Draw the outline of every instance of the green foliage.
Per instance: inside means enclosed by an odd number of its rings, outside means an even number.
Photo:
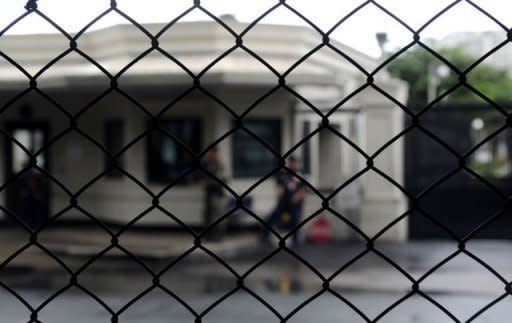
[[[441,66],[445,64],[434,56],[419,46],[416,46],[397,58],[388,65],[389,72],[394,76],[404,80],[409,83],[409,102],[427,102],[428,75],[428,65]],[[467,74],[466,78],[468,83],[491,99],[499,101],[502,100],[509,100],[512,93],[512,79],[508,71],[494,67],[488,64],[484,60]],[[460,71],[464,71],[479,59],[466,53],[463,47],[456,47],[452,48],[444,48],[437,51],[456,67]],[[482,101],[479,97],[462,86],[448,96],[447,100],[454,102],[467,102]],[[459,82],[459,77],[456,72],[451,69],[449,75],[441,79],[438,88],[439,95]]]

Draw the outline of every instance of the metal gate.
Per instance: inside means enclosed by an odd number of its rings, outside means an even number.
[[[512,183],[509,171],[510,155],[510,132],[503,128],[503,120],[493,107],[488,104],[437,104],[421,117],[421,124],[435,139],[421,131],[415,130],[406,136],[405,157],[406,189],[420,197],[419,205],[430,214],[435,221],[417,211],[411,214],[409,225],[411,239],[429,238],[450,238],[453,234],[460,238],[466,236],[499,211],[507,203],[506,198],[512,191]],[[487,226],[472,238],[503,239],[511,239],[512,235],[509,229],[512,224],[511,214],[505,213],[500,215],[495,223]],[[459,160],[464,156],[466,162],[462,170]],[[490,137],[486,144],[480,145],[482,139]],[[502,102],[501,106],[507,107],[510,105]],[[444,225],[439,227],[436,221]],[[431,186],[439,181],[439,185]]]

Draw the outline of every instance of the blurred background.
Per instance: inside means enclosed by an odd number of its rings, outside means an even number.
[[[512,262],[506,257],[512,236],[510,210],[512,145],[509,95],[512,91],[509,2],[503,1],[314,1],[148,1],[142,2],[97,0],[78,3],[57,0],[5,1],[0,4],[0,134],[0,290],[1,318],[7,322],[69,322],[123,322],[194,322],[333,321],[436,322],[466,321],[503,322],[510,304]]]

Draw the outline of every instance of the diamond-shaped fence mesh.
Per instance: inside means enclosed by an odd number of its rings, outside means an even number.
[[[30,17],[36,16],[53,26],[62,37],[60,44],[65,44],[53,58],[38,68],[24,66],[31,58],[18,59],[7,50],[0,49],[0,56],[18,76],[17,88],[1,101],[0,116],[5,116],[27,97],[35,95],[49,117],[58,119],[59,129],[53,129],[51,137],[41,140],[35,135],[27,141],[14,134],[15,124],[0,130],[7,144],[14,149],[5,153],[12,159],[22,155],[28,161],[22,165],[3,165],[15,169],[1,182],[0,190],[12,200],[25,193],[11,187],[36,171],[60,198],[51,206],[52,214],[42,223],[32,223],[24,217],[22,209],[1,205],[2,213],[27,234],[26,244],[11,253],[0,265],[2,270],[31,248],[37,248],[59,265],[68,277],[68,282],[37,305],[5,281],[0,280],[0,286],[30,311],[29,322],[41,322],[40,313],[72,288],[78,288],[109,313],[111,322],[123,322],[122,315],[149,293],[158,290],[179,303],[199,322],[237,292],[244,291],[265,307],[281,322],[288,321],[322,295],[329,294],[348,307],[363,321],[376,323],[413,296],[419,296],[444,313],[450,321],[463,321],[440,302],[422,290],[422,283],[455,257],[466,254],[501,282],[503,288],[497,297],[472,315],[467,322],[474,320],[512,293],[512,284],[496,270],[465,247],[468,242],[504,215],[510,208],[509,195],[472,168],[469,162],[475,151],[498,136],[512,124],[512,117],[504,106],[490,98],[468,81],[468,74],[512,40],[512,31],[473,1],[454,1],[445,6],[416,30],[400,18],[400,13],[387,8],[379,1],[365,1],[341,18],[328,30],[320,28],[303,12],[285,0],[277,1],[257,18],[239,30],[212,12],[198,0],[191,1],[188,8],[157,30],[140,23],[128,14],[113,0],[105,4],[105,9],[78,32],[70,33],[39,8],[37,0],[29,0],[25,6],[25,12],[0,30],[0,41],[12,29]],[[470,6],[504,30],[502,41],[464,70],[456,66],[422,39],[422,32],[461,2]],[[461,236],[422,206],[421,199],[460,172],[467,172],[500,198],[499,208],[469,233]],[[427,219],[455,241],[458,248],[418,278],[413,277],[402,265],[376,247],[375,241],[413,214]],[[414,46],[419,46],[447,66],[459,81],[418,109],[410,109],[401,98],[380,83],[377,78],[390,64]],[[460,88],[469,91],[488,104],[498,116],[496,129],[467,151],[460,152],[421,120],[444,99]],[[438,176],[418,192],[409,192],[400,181],[379,167],[378,158],[412,131],[418,131],[453,155],[456,165]],[[403,296],[375,316],[368,314],[331,285],[348,268],[368,255],[375,256],[403,275],[410,287]],[[375,67],[368,68],[354,53],[331,39],[334,32],[353,16],[369,7],[402,26],[410,35],[410,42]],[[396,214],[373,235],[365,231],[346,214],[333,206],[336,197],[370,172],[408,198],[409,208],[401,214]],[[332,274],[326,275],[291,245],[295,234],[326,212],[345,224],[366,246],[339,266]],[[290,311],[284,312],[245,284],[257,270],[278,253],[285,253],[314,274],[319,287],[317,291]],[[284,234],[267,222],[265,216],[248,206],[250,197],[263,184],[282,171],[306,187],[310,194],[320,201],[317,209],[306,215]],[[397,108],[411,121],[370,152],[355,138],[332,123],[340,112],[357,114],[350,101],[370,89],[383,100]],[[232,286],[219,299],[200,310],[188,304],[187,300],[161,282],[183,260],[198,251],[204,252],[232,275]],[[206,238],[227,220],[244,213],[278,240],[278,246],[269,247],[267,254],[248,268],[238,270],[205,244]],[[251,34],[267,16],[278,10],[285,11],[309,26],[317,41],[285,68],[278,58],[269,59],[261,48],[253,48]],[[115,308],[81,283],[81,278],[90,267],[113,252],[124,255],[146,273],[145,287],[119,308]],[[74,269],[42,241],[46,229],[73,210],[104,231],[106,244],[83,264]],[[139,222],[146,220],[153,212],[164,216],[189,235],[189,243],[177,257],[155,270],[123,240]],[[232,202],[228,211],[198,232],[165,201],[165,196],[184,183],[196,182],[198,176],[214,183],[227,193]],[[344,146],[361,165],[344,179],[333,174],[325,174],[323,180],[330,190],[309,179],[285,162],[316,136],[325,136]],[[264,135],[259,128],[283,122],[272,118],[261,124],[254,118],[260,108],[277,93],[283,93],[302,106],[299,115],[311,114],[317,120],[286,151],[273,136]],[[267,159],[275,161],[270,168],[256,170],[264,174],[242,188],[233,186],[202,162],[213,148],[224,144],[228,139],[241,150],[231,153],[244,166],[245,158],[236,154],[249,153],[256,145],[264,148]],[[107,63],[108,52],[88,52],[87,32],[109,14],[119,15],[137,30],[138,37],[134,44],[135,57],[116,64]],[[299,87],[302,71],[315,68],[307,64],[328,49],[330,60],[345,62],[355,68],[359,82],[342,97],[330,96],[329,85],[335,85],[336,79],[313,80],[323,88],[324,101],[315,100],[313,93]],[[105,143],[85,126],[83,119],[98,120],[109,114],[96,106],[114,96],[131,108],[132,117],[146,120],[143,129],[131,125],[128,143]],[[192,13],[200,13],[215,22],[220,32],[230,35],[229,42],[214,45],[223,47],[219,56],[212,48],[189,49],[189,56],[177,53],[172,45],[177,28],[188,28],[180,22]],[[224,133],[212,133],[205,148],[198,144],[195,132],[203,131],[187,118],[170,121],[165,115],[181,104],[192,94],[209,103],[229,120]],[[86,62],[89,69],[68,71],[69,78],[98,69],[102,77],[91,78],[97,92],[90,91],[86,99],[76,98],[72,108],[58,101],[63,93],[48,85],[45,77],[54,67],[64,71],[70,65],[60,64],[70,58]],[[142,192],[145,206],[139,210],[130,208],[93,210],[86,206],[91,189],[107,176],[125,177],[129,190]],[[182,74],[171,91],[164,88],[173,82],[162,72],[153,82],[155,91],[168,91],[173,98],[162,104],[151,102],[152,90],[136,92],[125,76],[131,73],[143,79],[146,70],[136,70],[139,63],[155,55],[165,58],[165,63]],[[81,172],[85,182],[75,183],[53,173],[59,162],[56,152],[59,145],[70,145],[79,139],[88,147],[84,153],[70,147],[69,160],[83,153],[100,157],[92,163],[107,165],[95,173],[79,162],[73,166],[73,172]],[[145,145],[153,145],[164,152],[149,162],[147,179],[123,157],[130,149],[145,154]],[[265,74],[266,86],[238,73],[241,66],[224,66],[226,57],[236,54],[252,60],[254,69]],[[136,212],[117,230],[113,230],[99,214],[121,212]],[[232,93],[223,92],[214,86],[224,78],[233,77]],[[194,50],[210,51],[209,59],[198,62],[191,60]],[[258,88],[249,94],[235,84],[246,81]],[[177,159],[173,169],[167,169],[156,158]],[[322,159],[336,144],[319,151],[307,151]],[[233,94],[247,100],[243,108],[229,100]],[[251,175],[258,165],[239,167],[238,172]],[[32,114],[31,107],[22,107],[19,114],[26,119]],[[106,132],[122,128],[113,118]],[[216,70],[221,65],[231,72],[219,76]],[[188,207],[190,212],[202,212],[192,201]],[[252,146],[243,146],[244,137],[253,140]],[[48,154],[53,154],[52,167],[47,166]],[[179,148],[179,156],[173,155],[170,146]],[[217,128],[216,120],[213,116],[208,125]],[[95,198],[107,193],[94,189]],[[44,34],[31,40],[45,42]],[[312,73],[305,76],[306,81],[315,79]],[[154,71],[164,67],[145,65]],[[160,43],[168,36],[171,42]],[[265,35],[273,37],[271,29]]]

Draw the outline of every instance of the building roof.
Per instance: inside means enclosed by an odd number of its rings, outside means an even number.
[[[244,49],[236,47],[236,38],[216,22],[212,21],[179,22],[169,27],[164,24],[147,24],[143,26],[153,35],[158,35],[158,47],[162,50],[152,49],[151,38],[131,24],[113,26],[84,33],[77,40],[77,49],[100,64],[103,71],[79,54],[70,50],[70,41],[60,34],[3,35],[0,39],[0,55],[4,54],[13,59],[31,75],[35,75],[48,63],[67,50],[67,54],[37,77],[39,83],[44,81],[46,86],[59,87],[94,85],[101,79],[106,79],[104,72],[115,75],[122,71],[119,80],[131,84],[148,84],[165,82],[171,84],[191,84],[192,75],[201,75],[201,82],[248,84],[277,84],[278,76],[250,53],[258,55],[274,68],[277,73],[284,73],[302,57],[323,42],[321,36],[311,28],[296,26],[258,24],[242,36]],[[288,84],[333,84],[348,79],[365,79],[365,75],[346,59],[329,48],[323,47],[285,76]],[[4,87],[15,87],[28,82],[27,77],[5,59],[0,59],[0,84]],[[331,39],[330,44],[369,72],[378,65],[378,60]],[[249,24],[231,20],[229,24],[238,34],[247,28]],[[150,53],[133,64],[129,64],[146,51]],[[382,70],[377,77],[388,79],[387,71]],[[203,70],[215,60],[216,64],[203,75]],[[218,61],[221,55],[230,48],[234,50]]]

